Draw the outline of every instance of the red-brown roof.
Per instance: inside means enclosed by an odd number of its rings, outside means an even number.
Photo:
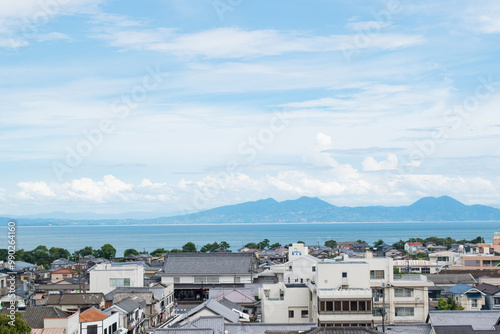
[[[408,242],[406,243],[410,246],[422,246],[422,243],[420,242]]]
[[[67,268],[62,268],[51,272],[51,274],[77,274],[78,272],[78,271]]]
[[[94,308],[91,308],[87,310],[80,314],[79,318],[79,322],[81,323],[86,322],[101,321],[107,318],[109,316],[104,313]]]

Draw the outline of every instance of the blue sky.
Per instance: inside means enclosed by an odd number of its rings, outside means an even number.
[[[269,197],[282,200],[314,195],[337,205],[406,205],[424,196],[449,195],[467,204],[479,203],[500,207],[500,177],[497,172],[500,152],[500,64],[500,3],[493,1],[455,1],[452,8],[447,1],[342,1],[154,0],[148,2],[92,0],[27,0],[0,3],[0,214],[20,215],[54,211],[112,213],[143,211],[158,214],[193,211]]]

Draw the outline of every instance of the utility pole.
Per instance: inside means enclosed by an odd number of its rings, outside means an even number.
[[[383,303],[382,320],[382,325],[383,333],[385,333],[385,313],[386,315],[385,306],[385,287],[386,287],[385,283],[382,283],[383,299]]]

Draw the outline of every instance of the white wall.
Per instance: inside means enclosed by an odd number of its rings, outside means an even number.
[[[101,292],[105,294],[115,289],[116,286],[110,286],[110,278],[129,278],[131,287],[144,287],[144,267],[140,266],[141,265],[131,263],[130,265],[126,265],[112,266],[112,264],[98,264],[90,269],[90,273],[89,292]]]

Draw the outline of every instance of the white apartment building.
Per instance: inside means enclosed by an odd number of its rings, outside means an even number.
[[[89,279],[89,292],[100,292],[106,294],[118,287],[144,287],[144,274],[145,270],[143,264],[127,262],[125,263],[105,263],[97,264],[88,270],[90,278]]]
[[[335,326],[373,326],[382,322],[382,315],[384,311],[384,294],[385,296],[385,323],[398,323],[425,322],[428,311],[428,303],[427,288],[434,284],[427,281],[425,276],[419,275],[406,275],[394,277],[393,270],[393,262],[391,258],[371,258],[371,253],[367,253],[367,259],[349,259],[345,257],[343,261],[322,260],[318,261],[314,274],[314,278],[305,284],[287,284],[265,285],[260,291],[260,297],[262,301],[262,318],[264,322],[316,322],[320,327]]]
[[[308,247],[303,244],[299,243],[297,244],[293,244],[289,251],[289,261],[284,264],[284,282],[289,284],[300,283],[306,283],[314,278],[315,273],[318,259],[308,254]]]

